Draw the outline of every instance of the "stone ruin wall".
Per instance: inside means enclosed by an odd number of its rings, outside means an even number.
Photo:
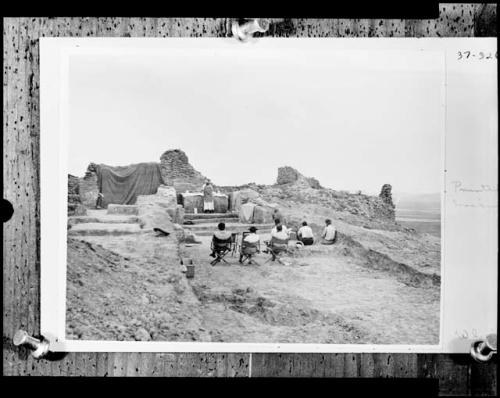
[[[173,150],[168,150],[161,155],[160,160],[160,167],[163,183],[166,185],[174,186],[178,194],[188,191],[200,191],[207,178],[195,169],[189,162],[187,155],[181,149],[177,149]]]
[[[179,202],[179,194],[188,191],[200,191],[207,178],[197,171],[189,162],[187,155],[181,150],[169,150],[163,153],[160,158],[160,168],[163,184],[169,186],[173,186],[176,190]],[[71,180],[72,187],[78,185],[77,189],[73,189],[71,195],[78,195],[80,203],[89,209],[95,207],[99,191],[96,164],[90,163],[83,178],[73,177]],[[70,196],[68,192],[68,201],[69,203],[75,200],[76,196]]]
[[[278,185],[289,184],[296,182],[301,174],[296,170],[293,168],[288,166],[284,166],[279,168],[278,171],[277,183]]]
[[[381,191],[379,195],[379,199],[383,202],[384,205],[380,207],[377,211],[381,217],[385,217],[390,219],[395,220],[395,205],[392,198],[392,186],[389,184],[384,184],[381,189]]]
[[[368,218],[389,221],[395,221],[395,207],[392,200],[392,187],[388,184],[384,185],[379,196],[371,196],[360,194],[353,194],[346,192],[323,188],[317,179],[304,176],[290,165],[278,168],[277,187],[282,191],[283,199],[297,200],[306,203],[315,203],[332,208],[338,211],[345,211]],[[178,203],[181,203],[179,199],[180,193],[188,191],[199,191],[207,179],[190,164],[187,156],[181,149],[165,151],[160,158],[160,167],[163,183],[168,186],[172,186],[176,189]],[[80,201],[85,207],[94,208],[96,203],[98,192],[97,176],[95,164],[91,163],[88,168],[84,177],[80,178],[70,176],[68,182],[69,186],[68,193],[68,206],[77,201],[79,196]],[[224,193],[228,194],[230,198],[233,191],[238,191],[246,187],[259,192],[266,191],[266,186],[251,183],[244,186],[224,187],[213,186]]]
[[[78,207],[81,203],[79,191],[79,178],[75,176],[68,174],[68,215],[74,215]]]
[[[289,166],[279,167],[278,170],[277,184],[280,185],[297,183],[301,183],[302,185],[306,185],[314,189],[321,189],[322,187],[318,180],[312,177],[305,177],[295,169]]]
[[[96,165],[94,163],[90,163],[88,167],[84,177],[79,179],[79,193],[81,202],[85,207],[90,208],[95,208],[96,203],[99,191]]]

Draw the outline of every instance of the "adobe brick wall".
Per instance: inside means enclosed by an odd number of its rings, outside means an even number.
[[[200,191],[207,178],[195,169],[189,162],[187,155],[181,149],[176,149],[172,150],[168,150],[161,155],[160,160],[160,166],[163,183],[166,185],[174,186],[178,194],[188,191],[194,192],[196,191]]]

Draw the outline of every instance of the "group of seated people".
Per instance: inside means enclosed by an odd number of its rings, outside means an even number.
[[[271,238],[280,241],[288,241],[292,232],[292,229],[288,229],[278,218],[275,218],[275,225],[271,231]],[[296,231],[297,239],[305,245],[312,245],[316,242],[312,228],[304,220],[301,227]],[[329,245],[335,243],[336,239],[336,230],[330,219],[325,219],[325,226],[321,235],[320,244]],[[243,246],[258,246],[260,242],[260,238],[257,233],[257,229],[255,226],[251,226],[248,232],[243,234],[242,243]],[[226,226],[225,223],[221,222],[213,235],[212,241],[229,241],[232,237],[232,233],[226,230]],[[209,256],[216,257],[214,248]]]
[[[226,230],[225,223],[220,222],[217,229],[214,233],[212,239],[211,252],[210,256],[215,258],[216,260],[212,261],[212,265],[214,265],[220,260],[220,250],[226,252],[231,250],[230,248],[235,246],[236,238],[234,234]],[[240,253],[240,263],[242,263],[245,256],[249,260],[249,264],[252,264],[251,256],[260,251],[260,238],[257,234],[257,229],[255,226],[251,226],[248,232],[243,233],[241,245],[243,249]]]
[[[315,243],[315,239],[313,231],[305,220],[297,231],[297,239],[305,245],[312,245]],[[322,244],[329,245],[335,243],[336,239],[336,230],[332,223],[330,219],[325,219],[325,226],[321,235],[320,243]],[[292,231],[291,229],[287,229],[281,222],[279,219],[275,219],[275,226],[271,232],[271,237],[274,237],[278,239],[289,239]]]

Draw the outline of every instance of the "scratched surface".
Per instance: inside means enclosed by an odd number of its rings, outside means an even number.
[[[168,376],[245,376],[386,377],[423,377],[439,379],[440,393],[447,395],[496,395],[496,361],[485,365],[473,363],[467,355],[393,354],[259,354],[187,353],[179,354],[157,353],[69,353],[62,359],[53,361],[32,359],[25,349],[14,347],[11,342],[16,330],[23,329],[34,335],[39,335],[40,319],[40,289],[39,154],[40,127],[39,114],[39,37],[59,36],[94,37],[112,36],[117,37],[230,37],[231,20],[194,18],[185,19],[141,18],[6,18],[3,22],[4,57],[3,72],[4,116],[3,137],[4,197],[13,203],[15,211],[12,219],[3,226],[4,237],[3,248],[3,366],[5,375]],[[452,37],[496,36],[496,5],[462,4],[440,5],[440,17],[436,20],[362,20],[284,19],[271,24],[266,36],[285,37]]]

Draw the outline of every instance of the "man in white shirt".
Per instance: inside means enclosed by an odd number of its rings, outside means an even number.
[[[275,221],[275,225],[272,229],[271,232],[271,236],[275,236],[278,231],[277,232],[277,227],[280,225],[282,227],[282,231],[287,234],[287,238],[289,236],[289,232],[285,225],[282,225],[280,219],[277,218],[273,221]]]
[[[249,228],[249,232],[250,232],[245,238],[243,241],[246,243],[253,244],[255,244],[259,242],[260,241],[260,237],[259,236],[256,232],[257,231],[256,227],[253,227],[253,226]]]
[[[304,221],[298,231],[297,236],[300,241],[305,245],[312,245],[314,242],[314,235],[312,229],[308,225],[306,221]]]
[[[336,231],[335,227],[331,224],[331,220],[326,218],[325,223],[326,225],[323,231],[322,236],[322,244],[329,245],[335,243],[336,239]]]

